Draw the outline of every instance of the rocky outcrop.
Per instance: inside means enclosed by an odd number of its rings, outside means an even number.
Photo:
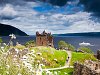
[[[13,34],[12,33],[18,36],[26,36],[28,35],[24,32],[20,30],[19,29],[9,25],[4,24],[0,24],[0,36],[9,36],[9,34]]]
[[[81,64],[77,62],[77,63],[74,64],[74,70],[73,75],[100,75],[100,62],[86,61],[86,63],[85,64]]]

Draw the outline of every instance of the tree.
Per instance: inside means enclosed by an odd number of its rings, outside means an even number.
[[[58,42],[58,45],[59,49],[63,49],[71,51],[75,51],[75,47],[72,45],[68,43],[66,43],[66,42],[61,40],[61,41]]]
[[[75,51],[75,47],[73,45],[69,44],[68,46],[68,50],[73,51]]]
[[[61,41],[58,42],[58,45],[59,49],[68,49],[68,46],[66,42],[61,40]]]
[[[78,48],[78,50],[84,52],[89,53],[93,53],[91,49],[88,47],[82,47]]]
[[[31,40],[27,42],[26,41],[25,46],[31,48],[29,47],[34,47],[35,45],[35,41],[33,40]]]

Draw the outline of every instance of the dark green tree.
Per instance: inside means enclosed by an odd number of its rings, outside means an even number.
[[[29,47],[34,47],[35,45],[35,41],[33,40],[31,40],[27,42],[26,41],[25,46],[31,48]]]
[[[68,50],[71,51],[75,51],[75,47],[73,45],[69,44],[68,45]]]
[[[68,49],[68,46],[66,42],[61,40],[61,41],[58,42],[58,45],[59,49]]]
[[[79,48],[78,49],[78,50],[86,53],[93,53],[91,49],[88,47],[81,47]]]
[[[61,41],[58,42],[58,45],[59,49],[63,49],[71,51],[75,51],[75,47],[72,45],[68,43],[66,43],[66,42],[61,40]]]

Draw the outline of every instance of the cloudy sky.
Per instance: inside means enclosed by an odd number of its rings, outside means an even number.
[[[49,32],[52,32],[54,34],[67,33],[71,33],[88,32],[99,32],[100,30],[100,26],[99,19],[93,16],[90,15],[93,13],[90,13],[84,12],[84,6],[82,5],[77,6],[76,3],[77,5],[77,0],[74,2],[69,2],[64,6],[63,7],[53,6],[47,3],[37,2],[28,1],[16,0],[16,2],[13,0],[0,0],[0,23],[8,24],[18,28],[23,31],[30,35],[34,35],[36,31],[41,31],[45,30]]]

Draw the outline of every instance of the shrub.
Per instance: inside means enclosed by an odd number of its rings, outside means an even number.
[[[68,49],[68,44],[64,41],[59,41],[58,44],[59,49]]]
[[[59,41],[58,44],[59,49],[63,49],[73,51],[75,51],[75,47],[74,46],[70,44],[65,42],[66,41]]]
[[[4,42],[3,41],[1,37],[0,39],[0,43]]]
[[[17,45],[14,47],[20,50],[22,50],[26,48],[24,45],[19,45],[21,44]]]
[[[35,42],[36,41],[32,40],[27,42],[26,41],[25,46],[31,48],[29,47],[34,47],[35,46]]]
[[[78,50],[84,52],[89,53],[93,53],[91,49],[88,47],[82,47],[78,48]]]

